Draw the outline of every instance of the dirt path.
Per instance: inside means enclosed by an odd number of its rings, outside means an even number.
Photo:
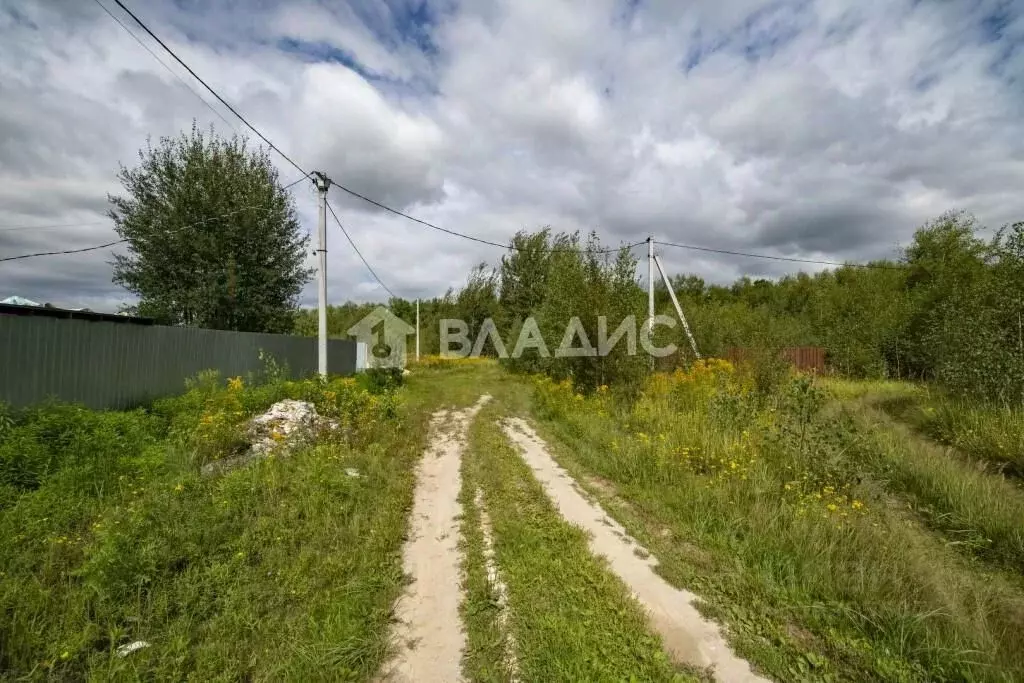
[[[473,406],[461,411],[435,413],[431,421],[431,442],[417,469],[417,482],[409,536],[403,552],[404,570],[413,580],[396,605],[398,624],[394,632],[398,651],[384,676],[386,681],[426,683],[450,683],[461,680],[461,661],[465,643],[465,636],[459,614],[460,586],[458,517],[462,511],[458,498],[461,488],[460,462],[465,446],[468,427],[477,412],[491,398],[485,394]]]
[[[716,624],[705,620],[692,604],[698,599],[693,593],[673,587],[653,571],[658,563],[596,504],[589,501],[578,491],[574,481],[552,458],[543,442],[526,422],[513,417],[502,424],[505,433],[521,450],[525,461],[565,519],[591,534],[590,549],[607,559],[613,572],[623,580],[647,611],[653,627],[660,634],[669,653],[676,661],[703,668],[712,667],[716,679],[722,681],[767,681],[752,672],[747,662],[735,655],[723,638]]]

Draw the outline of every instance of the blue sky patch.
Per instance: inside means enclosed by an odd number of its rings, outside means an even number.
[[[356,59],[353,54],[343,49],[327,43],[303,41],[295,38],[282,38],[277,41],[278,48],[286,52],[297,55],[305,61],[314,62],[329,62],[340,63],[356,72],[366,79],[371,81],[382,78],[382,75],[372,71]]]

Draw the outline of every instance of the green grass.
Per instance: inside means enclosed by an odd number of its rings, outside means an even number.
[[[608,569],[605,562],[591,555],[585,534],[561,518],[523,461],[494,422],[507,408],[500,399],[483,410],[470,431],[469,451],[464,467],[466,496],[480,486],[493,524],[498,565],[509,588],[510,626],[515,638],[521,680],[653,681],[697,679],[692,674],[678,671],[667,660],[658,637],[649,630],[644,615],[623,584]],[[482,680],[505,680],[501,675],[492,676],[499,653],[485,647],[476,649],[468,669]],[[470,643],[494,643],[494,615],[489,613],[468,623]],[[488,598],[482,590],[470,591],[467,601],[467,613],[480,608]],[[470,582],[479,571],[480,558],[470,555]],[[472,527],[478,515],[471,506],[466,523]],[[470,546],[480,542],[471,538]]]
[[[462,465],[463,487],[460,496],[463,513],[460,529],[462,538],[463,566],[464,579],[462,587],[464,592],[460,613],[467,635],[467,646],[462,665],[465,677],[471,681],[507,681],[511,678],[506,656],[509,633],[501,625],[498,598],[488,578],[484,553],[484,542],[480,511],[476,503],[476,490],[469,469],[469,459],[464,459]]]
[[[404,583],[400,555],[413,488],[413,464],[423,448],[429,398],[396,408],[391,394],[371,398],[357,387],[335,386],[336,399],[310,382],[228,391],[207,386],[162,403],[151,413],[98,413],[63,407],[47,409],[10,427],[32,457],[16,460],[5,451],[8,488],[15,489],[0,517],[0,678],[39,680],[368,680],[386,657],[392,605]],[[221,455],[209,449],[209,442],[232,444],[235,408],[249,414],[288,394],[308,395],[345,426],[337,435],[285,458],[275,456],[215,477],[198,475],[203,460]],[[118,644],[144,640],[151,645],[124,658],[114,655]],[[204,426],[216,428],[201,445],[194,442]]]
[[[1004,406],[985,405],[944,396],[936,392],[920,392],[906,397],[887,398],[877,401],[877,405],[891,416],[902,421],[938,442],[950,446],[990,471],[1002,473],[1019,480],[1024,478],[1024,409]]]
[[[870,398],[844,404],[844,411],[853,421],[863,438],[851,447],[851,457],[856,457],[893,493],[907,498],[909,504],[924,517],[928,525],[942,532],[951,546],[970,555],[1004,566],[1019,573],[1024,573],[1024,491],[1009,481],[985,471],[893,421],[881,411],[871,407]]]
[[[706,613],[726,624],[737,652],[780,680],[1017,680],[1024,676],[1024,596],[1019,579],[993,563],[979,562],[924,525],[907,506],[905,482],[892,481],[864,459],[876,447],[869,438],[876,429],[840,419],[821,393],[798,382],[766,400],[712,391],[702,396],[682,387],[650,387],[636,404],[623,405],[606,397],[580,398],[546,384],[538,389],[535,411],[559,461],[606,503],[609,509],[659,560],[665,578],[702,596]],[[921,461],[916,464],[941,478],[947,461]],[[991,509],[978,514],[998,526],[1008,520]]]
[[[387,657],[392,604],[404,585],[400,556],[412,500],[414,464],[424,449],[430,413],[439,408],[470,406],[483,392],[497,399],[478,415],[463,464],[464,601],[461,610],[469,644],[462,668],[470,681],[508,680],[503,661],[505,637],[484,568],[480,513],[473,498],[478,487],[494,526],[496,558],[510,591],[509,629],[515,640],[521,680],[670,680],[698,676],[671,666],[643,614],[579,529],[563,521],[495,420],[504,414],[529,414],[562,464],[660,561],[660,572],[704,598],[702,610],[725,625],[739,654],[779,680],[1024,680],[1024,493],[1017,483],[977,463],[994,461],[990,448],[956,441],[957,452],[938,446],[918,418],[897,415],[908,427],[880,410],[903,402],[935,420],[959,420],[953,434],[1017,434],[1017,417],[968,404],[959,418],[953,403],[948,415],[930,417],[935,398],[920,387],[902,384],[829,381],[827,394],[809,382],[794,382],[766,397],[660,379],[633,402],[604,393],[586,397],[550,383],[532,387],[489,362],[413,368],[404,388],[371,396],[365,386],[274,383],[230,392],[208,378],[184,396],[161,402],[150,411],[100,412],[50,405],[0,422],[0,680],[371,680]],[[344,425],[337,435],[285,458],[274,457],[212,478],[199,475],[203,464],[239,448],[239,423],[284,396],[309,398]],[[113,654],[118,645],[143,639],[151,644],[124,659]]]

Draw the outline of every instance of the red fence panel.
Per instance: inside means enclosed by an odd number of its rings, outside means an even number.
[[[812,371],[818,373],[825,373],[825,349],[821,347],[788,347],[780,350],[780,356],[786,359],[792,366],[801,371]],[[735,364],[743,363],[751,358],[752,354],[751,349],[733,347],[726,350],[725,358]]]

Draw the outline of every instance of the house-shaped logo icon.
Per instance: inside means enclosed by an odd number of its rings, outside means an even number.
[[[404,368],[406,359],[406,337],[415,332],[415,328],[396,316],[383,306],[377,306],[374,310],[349,329],[348,334],[356,338],[357,342],[365,344],[367,351],[367,367],[387,367]]]

